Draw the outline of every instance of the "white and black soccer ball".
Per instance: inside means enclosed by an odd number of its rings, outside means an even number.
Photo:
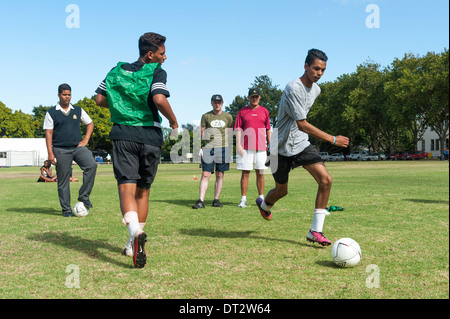
[[[362,256],[361,249],[358,243],[354,240],[350,238],[341,238],[333,244],[331,251],[331,257],[338,267],[347,268],[351,267],[355,267],[360,261]]]
[[[74,205],[73,210],[73,214],[78,217],[86,217],[89,213],[89,208],[86,207],[83,202],[78,202]]]

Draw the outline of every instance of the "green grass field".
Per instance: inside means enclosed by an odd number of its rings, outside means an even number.
[[[126,227],[122,224],[116,185],[111,166],[100,166],[91,198],[94,207],[87,218],[63,218],[59,206],[56,183],[35,183],[40,169],[31,167],[15,168],[0,168],[0,298],[86,298],[243,299],[292,299],[355,298],[370,299],[449,298],[449,162],[431,161],[399,162],[347,162],[326,164],[333,178],[333,187],[329,204],[344,206],[345,212],[336,212],[326,218],[324,232],[331,241],[350,236],[361,245],[363,258],[356,268],[342,269],[335,266],[330,257],[330,247],[322,247],[308,243],[305,238],[311,224],[317,186],[306,171],[300,168],[291,172],[289,192],[273,209],[273,222],[267,222],[261,218],[255,204],[256,188],[253,172],[248,195],[249,204],[244,210],[237,207],[240,197],[240,174],[234,167],[225,175],[225,183],[221,198],[224,208],[212,208],[214,178],[210,181],[205,210],[190,209],[198,197],[198,187],[201,171],[197,165],[161,165],[150,195],[150,212],[146,228],[149,238],[146,248],[149,260],[144,269],[134,269],[131,258],[122,256],[121,252],[128,238]],[[72,206],[76,201],[80,183],[71,183]],[[266,175],[266,193],[273,185],[272,175]],[[81,171],[76,166],[73,173],[81,180]]]

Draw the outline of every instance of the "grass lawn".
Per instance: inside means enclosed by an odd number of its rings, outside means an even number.
[[[356,268],[344,269],[336,267],[330,257],[330,248],[307,243],[305,237],[311,225],[317,187],[314,180],[301,167],[290,174],[289,194],[275,205],[271,223],[262,219],[254,202],[256,195],[255,174],[251,174],[247,208],[237,208],[240,197],[240,173],[234,166],[226,175],[221,198],[224,208],[212,208],[214,178],[211,179],[206,201],[207,207],[202,210],[190,209],[198,198],[198,187],[201,170],[195,164],[161,165],[150,195],[150,212],[146,227],[148,238],[146,249],[149,259],[144,269],[134,269],[131,258],[122,256],[121,252],[128,238],[126,227],[122,224],[116,185],[111,166],[104,165],[99,168],[91,199],[94,207],[86,218],[62,218],[55,183],[36,183],[40,169],[34,167],[0,168],[0,298],[85,298],[244,299],[314,299],[318,298],[407,299],[449,299],[449,162],[431,161],[397,162],[347,162],[326,164],[333,178],[333,186],[329,205],[341,205],[346,211],[332,213],[325,221],[324,233],[331,241],[350,236],[360,244],[363,258]],[[71,183],[72,206],[76,201],[80,183]],[[266,175],[266,193],[273,185],[272,175]],[[81,180],[83,175],[77,166],[73,174]]]

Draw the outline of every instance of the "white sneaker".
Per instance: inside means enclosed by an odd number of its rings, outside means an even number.
[[[131,257],[133,256],[133,251],[131,245],[130,247],[126,246],[122,252],[122,254],[126,256]]]
[[[123,255],[131,257],[133,256],[132,241],[134,239],[130,237],[123,251],[122,252]]]
[[[240,205],[239,203],[238,207],[243,208],[247,207],[246,206],[246,200],[241,200]]]

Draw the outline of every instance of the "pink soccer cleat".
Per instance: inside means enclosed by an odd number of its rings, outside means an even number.
[[[266,220],[269,221],[273,220],[272,219],[272,215],[270,211],[266,211],[261,208],[261,203],[262,205],[263,199],[261,198],[257,198],[256,201],[256,203],[260,211],[261,216]]]
[[[326,238],[325,237],[322,232],[311,231],[310,229],[306,237],[307,241],[315,243],[317,243],[323,246],[327,246],[331,245],[331,241]]]

